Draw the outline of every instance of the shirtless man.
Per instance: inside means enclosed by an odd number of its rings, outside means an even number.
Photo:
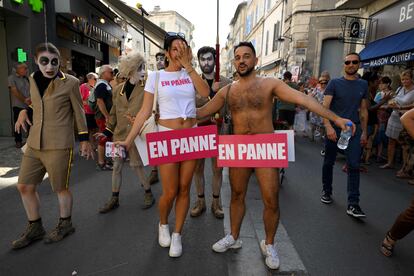
[[[213,99],[197,111],[197,116],[201,118],[215,113],[224,105],[226,93],[229,93],[229,105],[232,116],[234,134],[245,135],[270,133],[274,132],[272,121],[272,100],[274,96],[284,101],[295,103],[331,120],[339,127],[343,129],[349,120],[341,118],[318,103],[315,99],[291,88],[282,81],[272,78],[265,78],[257,76],[254,69],[258,61],[254,47],[250,42],[242,42],[234,47],[234,64],[239,76],[239,80],[219,90]],[[231,232],[211,247],[216,252],[224,252],[231,248],[240,248],[239,232],[245,211],[245,197],[250,176],[254,171],[258,180],[264,204],[263,218],[265,227],[266,239],[261,241],[260,245],[267,266],[272,269],[277,269],[279,265],[279,260],[274,243],[274,239],[279,221],[278,182],[278,170],[274,168],[230,168],[231,199],[230,210]]]

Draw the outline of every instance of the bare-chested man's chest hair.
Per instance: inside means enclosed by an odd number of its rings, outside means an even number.
[[[230,96],[229,100],[230,108],[232,112],[238,112],[250,110],[259,110],[263,111],[268,105],[269,100],[269,96],[267,92],[264,87],[263,82],[259,77],[252,84],[245,86],[239,84],[235,85],[233,84],[230,90]]]

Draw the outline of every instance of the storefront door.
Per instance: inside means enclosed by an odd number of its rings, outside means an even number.
[[[321,55],[320,71],[319,74],[324,71],[328,71],[331,77],[332,78],[336,78],[342,76],[342,71],[343,65],[342,67],[344,47],[344,43],[343,43],[337,39],[328,39],[323,41]]]

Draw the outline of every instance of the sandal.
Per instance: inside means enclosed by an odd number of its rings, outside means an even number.
[[[387,163],[387,164],[381,166],[378,168],[385,169],[393,169],[395,168],[391,165]]]
[[[384,256],[388,257],[392,256],[393,252],[395,243],[396,241],[392,239],[389,233],[388,232],[384,240],[381,245],[381,251]],[[393,242],[394,244],[390,244]]]
[[[113,169],[111,165],[110,167],[110,165],[106,163],[102,164],[97,163],[96,170],[101,171],[111,171]]]
[[[397,178],[408,179],[412,178],[411,175],[408,174],[404,172],[398,172],[396,175]]]

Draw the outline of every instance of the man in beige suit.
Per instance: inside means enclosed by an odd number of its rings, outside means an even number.
[[[36,62],[40,70],[33,73],[30,77],[30,92],[32,103],[31,107],[21,111],[15,126],[16,131],[20,133],[20,128],[26,129],[28,124],[32,126],[27,142],[27,147],[22,159],[17,187],[21,197],[29,221],[29,225],[19,239],[12,242],[13,249],[23,248],[35,241],[43,238],[45,234],[39,211],[40,203],[37,191],[37,185],[41,183],[47,171],[53,191],[57,193],[60,211],[60,218],[56,228],[46,235],[45,243],[58,242],[75,231],[71,221],[72,204],[73,200],[68,185],[73,154],[74,138],[74,120],[79,132],[81,155],[87,158],[93,157],[92,149],[88,141],[88,133],[79,88],[79,80],[60,71],[60,54],[57,48],[51,43],[43,43],[37,46],[35,53]],[[33,122],[30,121],[28,112],[33,114]]]
[[[119,74],[128,80],[114,88],[112,101],[113,103],[105,130],[102,134],[107,137],[113,137],[113,142],[125,140],[131,129],[135,116],[141,108],[144,96],[144,87],[140,85],[145,76],[145,62],[143,57],[137,52],[130,52],[120,58],[119,67]],[[145,173],[143,163],[134,144],[128,149],[129,163],[137,175],[145,191],[142,209],[150,208],[155,202],[150,186],[149,181]],[[122,170],[124,162],[124,158],[120,157],[115,157],[112,175],[112,196],[108,202],[98,211],[101,213],[106,213],[116,209],[119,205],[119,194],[122,181]],[[103,136],[101,133],[96,136]]]

